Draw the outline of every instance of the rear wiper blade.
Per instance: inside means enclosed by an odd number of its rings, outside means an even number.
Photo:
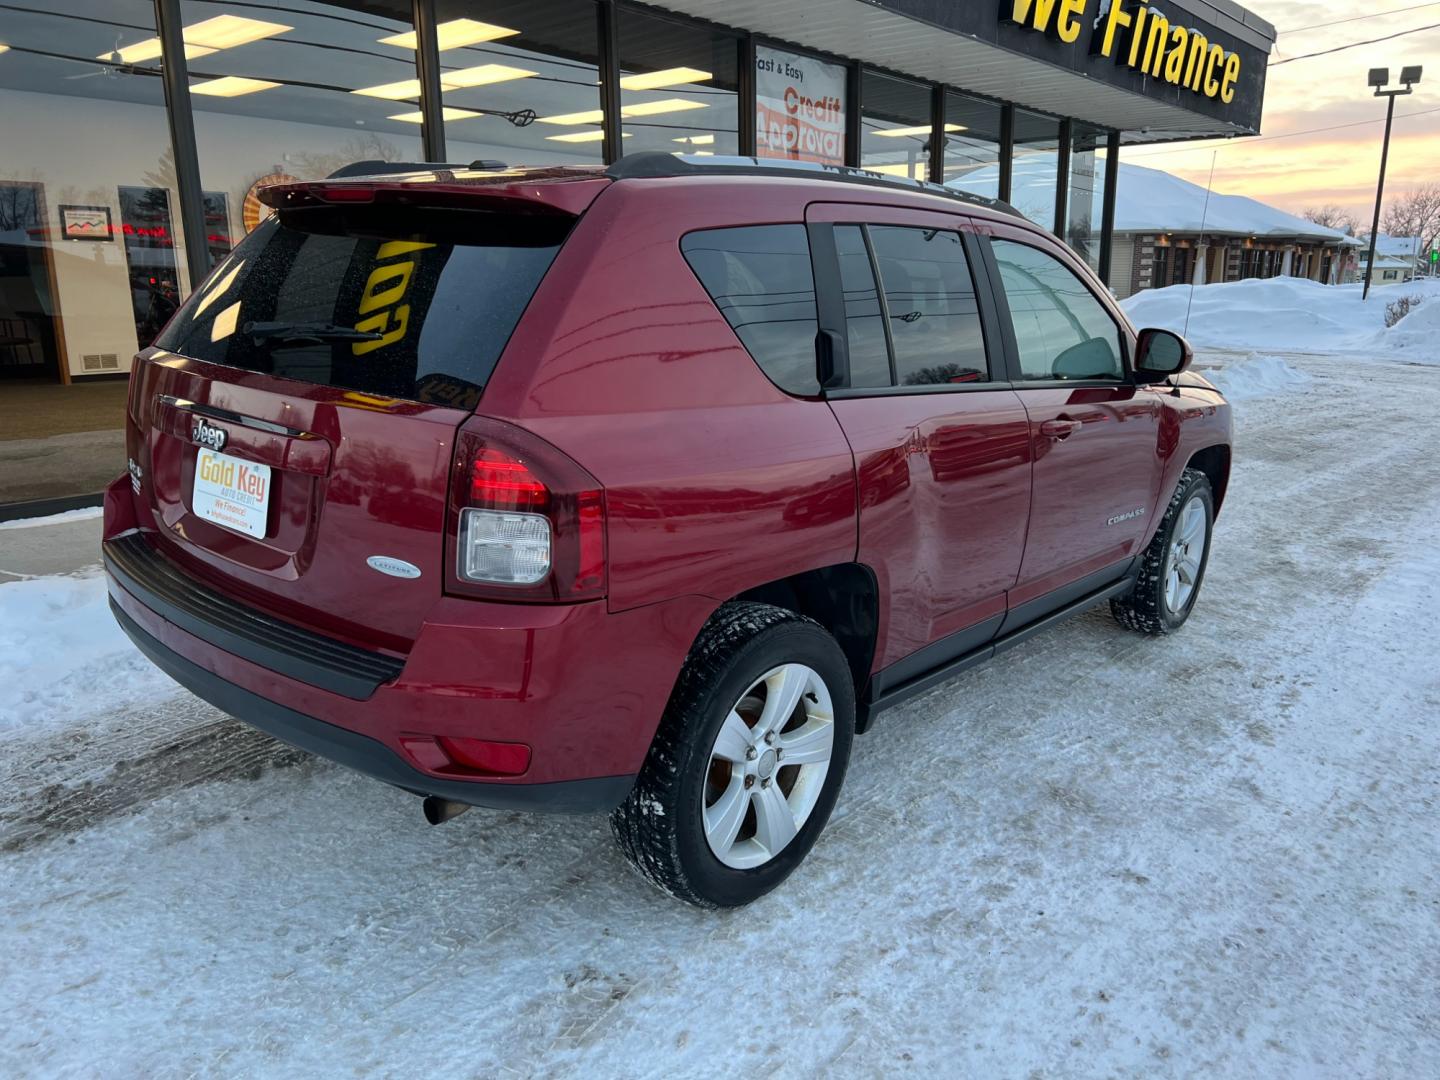
[[[240,327],[241,333],[257,341],[271,338],[295,341],[311,340],[318,341],[368,341],[379,340],[383,337],[382,333],[365,331],[330,323],[321,323],[266,321],[248,321]]]

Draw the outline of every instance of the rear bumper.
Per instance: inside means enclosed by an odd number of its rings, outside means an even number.
[[[112,598],[110,606],[119,624],[146,657],[191,692],[222,711],[285,742],[418,795],[431,795],[484,807],[569,813],[607,812],[622,803],[633,785],[634,775],[613,776],[535,784],[493,783],[444,779],[421,772],[381,742],[359,733],[303,714],[251,692],[208,671],[161,643],[138,625]]]
[[[484,806],[565,811],[607,810],[622,801],[642,765],[687,652],[715,602],[689,596],[618,613],[602,602],[567,605],[507,604],[439,596],[404,656],[367,649],[362,641],[341,642],[277,620],[194,578],[163,555],[167,540],[137,521],[128,478],[121,478],[106,492],[105,558],[111,603],[120,624],[150,659],[193,692],[226,712],[280,738],[409,790]],[[448,768],[434,769],[405,750],[419,735],[526,744],[531,750],[528,770],[520,776],[489,776]],[[152,561],[131,549],[137,543],[153,546]]]

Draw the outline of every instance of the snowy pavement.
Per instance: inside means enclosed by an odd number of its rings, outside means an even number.
[[[1440,514],[1439,385],[1434,368],[1339,357],[1285,357],[1302,377],[1238,405],[1237,467],[1200,608],[1182,634],[1158,642],[1126,634],[1098,609],[884,716],[857,748],[835,818],[805,866],[780,890],[750,908],[718,915],[683,908],[645,886],[612,850],[604,820],[476,812],[432,830],[412,797],[281,747],[160,682],[137,689],[124,645],[78,628],[81,663],[36,697],[22,667],[0,676],[28,722],[0,727],[0,1076],[738,1076],[748,1075],[1421,1077],[1440,1075],[1440,563],[1433,540]],[[40,619],[22,582],[0,586],[0,654]]]

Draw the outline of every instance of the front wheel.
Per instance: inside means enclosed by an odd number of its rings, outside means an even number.
[[[1186,469],[1155,536],[1144,554],[1136,585],[1132,592],[1111,601],[1112,614],[1125,628],[1152,635],[1164,635],[1179,629],[1188,620],[1198,599],[1209,558],[1214,517],[1213,493],[1208,477],[1200,470]]]
[[[752,603],[731,603],[721,608],[705,627],[691,651],[634,789],[611,817],[612,830],[623,853],[648,880],[679,899],[704,907],[732,907],[749,903],[775,887],[801,863],[827,822],[843,781],[855,726],[855,692],[848,663],[834,638],[815,622],[783,609]]]

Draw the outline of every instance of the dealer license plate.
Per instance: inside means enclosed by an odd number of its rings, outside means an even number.
[[[266,536],[272,471],[269,466],[247,461],[201,447],[197,455],[192,501],[193,512],[200,517],[236,531],[258,538]]]

